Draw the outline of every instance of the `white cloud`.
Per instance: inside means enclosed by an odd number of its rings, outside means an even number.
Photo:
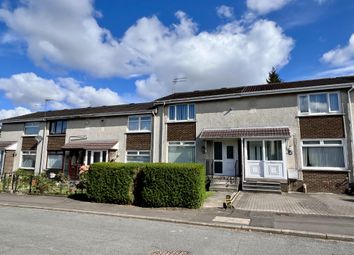
[[[233,86],[254,83],[264,83],[267,74],[272,66],[281,67],[286,64],[293,46],[293,40],[283,34],[281,28],[271,21],[259,20],[250,26],[243,26],[238,22],[231,22],[219,27],[215,32],[198,31],[192,30],[196,27],[191,20],[182,20],[181,24],[190,28],[190,32],[185,32],[185,36],[177,33],[179,25],[169,28],[161,24],[156,17],[140,19],[135,26],[130,28],[126,35],[125,39],[129,39],[130,35],[134,35],[133,40],[140,43],[136,46],[143,52],[150,55],[151,73],[147,79],[141,79],[136,82],[138,95],[144,98],[154,98],[172,92],[172,80],[177,77],[186,77],[186,81],[175,85],[175,91],[205,89],[226,86]]]
[[[165,25],[155,16],[141,18],[125,32],[121,38],[117,39],[106,29],[99,26],[95,18],[99,17],[90,0],[64,0],[60,1],[40,0],[25,0],[16,9],[0,8],[0,17],[13,34],[25,41],[28,46],[28,54],[36,64],[46,67],[56,66],[83,71],[93,76],[106,77],[133,77],[137,79],[136,84],[137,95],[142,99],[148,100],[172,92],[172,79],[179,77],[186,77],[187,81],[176,85],[176,91],[213,88],[223,86],[232,86],[263,82],[272,66],[280,68],[288,62],[290,53],[293,47],[293,40],[285,35],[282,30],[275,22],[259,19],[254,14],[247,22],[243,20],[233,20],[216,28],[212,31],[200,31],[197,24],[182,11],[176,12],[177,24]],[[71,105],[76,102],[87,101],[94,103],[100,99],[91,95],[89,99],[71,100],[72,93],[68,93],[62,80],[46,80],[47,85],[59,91],[59,98],[63,93],[68,99],[58,100],[63,104]],[[252,11],[262,13],[279,8],[289,1],[282,0],[264,1],[272,4],[264,5],[249,0]],[[101,89],[94,92],[114,96],[111,92]],[[18,95],[12,95],[10,90],[8,93],[18,101]],[[39,99],[32,103],[37,103],[44,98],[36,95]],[[85,90],[88,95],[94,94]],[[119,101],[116,97],[113,101]]]
[[[354,34],[352,34],[350,38],[347,46],[343,47],[338,47],[323,54],[322,59],[325,63],[328,63],[335,66],[342,66],[350,64],[353,64],[354,60]]]
[[[282,8],[292,0],[247,0],[247,2],[246,3],[248,8],[252,11],[254,11],[260,14],[266,14],[270,12],[278,10]]]
[[[109,31],[99,26],[95,18],[98,14],[93,8],[91,0],[63,0],[59,1],[43,0],[27,0],[21,2],[20,6],[13,10],[4,8],[0,9],[0,17],[12,31],[24,39],[28,46],[28,54],[33,61],[39,66],[44,67],[59,65],[71,69],[76,69],[87,72],[93,75],[103,77],[117,75],[126,75],[139,70],[138,65],[139,65],[138,54],[131,54],[130,49],[121,44],[113,38]]]
[[[231,7],[225,5],[221,5],[216,8],[217,14],[220,18],[225,18],[232,19],[234,16],[234,9]]]
[[[91,86],[84,86],[77,80],[70,78],[59,78],[55,80],[47,79],[40,77],[33,73],[22,73],[13,75],[9,78],[0,78],[0,90],[4,91],[6,98],[10,99],[15,105],[25,106],[33,110],[43,109],[43,106],[46,99],[54,100],[48,103],[49,109],[57,109],[77,107],[83,107],[105,105],[110,105],[122,103],[123,101],[119,95],[111,90],[106,88],[101,88],[97,89]]]
[[[13,109],[0,109],[0,120],[1,120],[17,116],[22,115],[28,114],[32,112],[28,109],[23,107],[17,107]]]

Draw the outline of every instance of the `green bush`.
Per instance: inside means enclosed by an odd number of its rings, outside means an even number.
[[[154,207],[175,207],[198,208],[201,206],[205,196],[205,170],[203,165],[199,164],[154,163],[146,164],[140,171],[136,181],[137,189],[139,194],[137,203],[143,206]]]
[[[102,203],[132,204],[134,198],[133,196],[134,176],[136,172],[139,168],[139,164],[131,163],[126,164],[122,163],[95,163],[90,165],[90,169],[87,174],[87,192],[88,198],[94,201]]]

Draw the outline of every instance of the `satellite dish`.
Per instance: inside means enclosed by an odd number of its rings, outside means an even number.
[[[38,134],[35,138],[38,144],[39,143],[43,140],[43,137],[39,135]]]

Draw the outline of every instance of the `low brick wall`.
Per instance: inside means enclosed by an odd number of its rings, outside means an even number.
[[[345,193],[348,185],[348,172],[322,171],[303,171],[303,181],[289,181],[288,187],[289,191],[296,191],[303,192],[302,184],[306,184],[308,192],[318,192],[339,193],[337,194]]]

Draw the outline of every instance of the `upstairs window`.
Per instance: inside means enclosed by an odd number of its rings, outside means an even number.
[[[339,113],[340,111],[340,104],[339,93],[335,92],[331,93],[323,93],[304,95],[300,95],[298,100],[299,104],[299,110],[301,114],[305,115],[318,114],[335,113]]]
[[[170,121],[182,121],[195,120],[195,104],[180,104],[176,105],[171,105],[169,106],[168,117]]]
[[[50,134],[64,134],[66,133],[67,125],[67,121],[65,120],[60,120],[58,121],[54,121],[50,122]]]
[[[151,116],[129,116],[128,121],[128,130],[131,131],[151,131],[151,125],[152,119],[151,121]]]
[[[26,123],[25,124],[24,131],[25,135],[37,135],[39,132],[39,122],[28,122]]]

